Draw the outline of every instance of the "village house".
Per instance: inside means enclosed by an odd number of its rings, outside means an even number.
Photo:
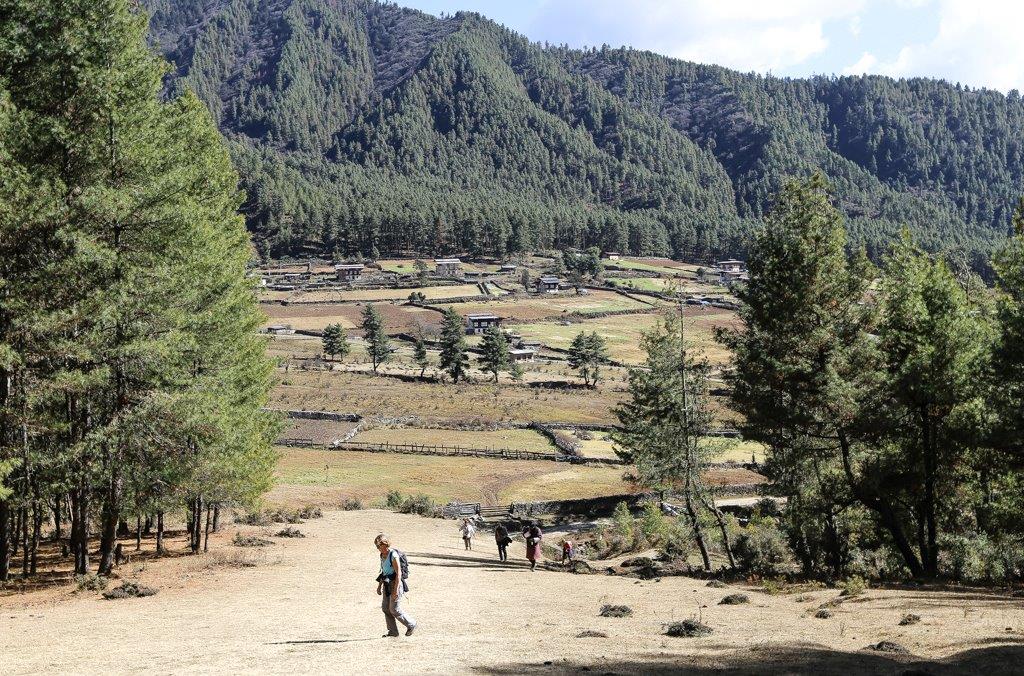
[[[514,264],[502,264],[499,269],[499,273],[515,273],[519,267]]]
[[[510,359],[514,362],[530,362],[534,361],[536,353],[536,349],[529,347],[522,347],[518,348],[510,348],[509,353]]]
[[[273,335],[288,335],[295,334],[295,330],[289,324],[275,324],[267,327],[266,332]]]
[[[435,273],[439,276],[455,276],[459,274],[461,270],[461,260],[457,258],[448,258],[446,259],[435,259]]]
[[[361,276],[364,269],[363,264],[339,264],[334,266],[335,274],[338,281],[347,282],[357,281]]]
[[[552,276],[542,276],[537,281],[537,291],[540,293],[559,293],[561,282],[560,278]]]
[[[724,260],[716,262],[716,267],[722,272],[743,272],[745,269],[745,265],[744,261],[732,259]]]
[[[616,261],[620,259],[621,255],[617,252],[613,252],[609,251],[610,252],[605,252],[602,256],[604,259],[609,260]]]
[[[496,327],[500,327],[501,317],[492,314],[480,313],[470,314],[466,317],[466,333],[469,335],[477,335],[485,333],[489,328]]]

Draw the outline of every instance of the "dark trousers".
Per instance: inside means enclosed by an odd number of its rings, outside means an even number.
[[[497,544],[499,556],[499,561],[507,561],[508,556],[507,553],[507,544],[500,542]]]

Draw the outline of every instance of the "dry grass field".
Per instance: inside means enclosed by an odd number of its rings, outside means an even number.
[[[297,329],[315,331],[322,331],[327,324],[338,323],[351,333],[358,333],[362,322],[363,306],[354,304],[309,304],[305,305],[266,305],[262,308],[269,318],[265,325],[278,324],[288,324]],[[389,302],[384,302],[375,305],[382,316],[387,331],[392,334],[413,332],[422,327],[426,331],[434,331],[440,324],[441,314],[433,310],[406,305],[395,305]]]
[[[609,291],[592,291],[585,295],[578,295],[570,291],[557,294],[533,294],[491,301],[461,303],[454,306],[458,312],[464,316],[471,313],[486,312],[493,313],[504,318],[508,322],[526,322],[575,313],[589,313],[628,310],[645,311],[651,308],[651,304],[641,302]]]
[[[210,554],[169,557],[121,567],[120,574],[127,580],[160,589],[150,598],[106,602],[95,592],[72,592],[73,584],[0,599],[0,671],[10,676],[43,674],[234,673],[446,674],[575,676],[581,673],[718,676],[814,676],[1020,674],[1024,663],[1024,600],[993,589],[928,587],[871,589],[851,600],[840,597],[837,588],[771,596],[742,581],[718,590],[687,576],[645,581],[610,575],[573,575],[553,570],[528,571],[520,538],[509,547],[510,561],[500,565],[486,532],[477,538],[473,552],[464,551],[453,522],[370,510],[329,513],[299,526],[306,538],[274,539],[274,529],[233,525],[212,538]],[[371,540],[382,530],[410,557],[410,590],[405,606],[419,624],[412,638],[381,639],[385,627],[373,583],[378,564]],[[714,633],[700,638],[666,637],[665,625],[685,618],[700,618]],[[239,549],[228,544],[236,531],[270,537],[274,544],[260,551]],[[603,604],[625,604],[633,610],[630,618],[599,617]],[[887,640],[906,647],[908,654],[885,653],[865,648]],[[743,605],[719,605],[724,595],[745,592],[751,601]],[[835,603],[830,620],[813,617],[822,603]],[[919,614],[919,624],[898,626],[905,613]]]
[[[480,291],[476,284],[467,283],[409,288],[360,288],[348,290],[311,290],[279,291],[265,290],[260,297],[267,300],[311,303],[309,302],[326,303],[404,301],[414,292],[422,293],[427,299],[442,299],[478,295]],[[265,307],[274,303],[264,303]]]
[[[498,449],[510,449],[555,454],[557,449],[547,437],[532,429],[504,429],[492,431],[473,431],[403,427],[371,429],[361,431],[354,437],[353,441],[369,443],[414,444],[454,446],[469,448]]]
[[[519,461],[496,459],[290,448],[282,448],[276,475],[277,485],[265,498],[269,503],[296,506],[313,503],[331,506],[340,504],[344,498],[356,497],[368,502],[382,499],[389,491],[396,490],[406,494],[422,493],[443,504],[454,499],[498,505],[521,501],[569,499],[628,493],[635,489],[622,479],[624,467],[572,465],[550,461]]]
[[[612,358],[627,364],[639,364],[644,360],[645,354],[640,343],[643,332],[651,330],[661,319],[660,313],[623,315],[589,319],[565,324],[555,321],[519,324],[514,328],[525,337],[538,340],[551,347],[567,349],[575,336],[581,331],[594,331],[604,337]],[[721,365],[728,361],[729,353],[714,340],[714,328],[735,326],[738,322],[735,312],[716,308],[687,306],[685,312],[687,320],[687,336],[694,348],[701,351],[713,365]]]
[[[432,382],[410,382],[391,377],[348,372],[306,372],[294,370],[282,376],[281,383],[272,391],[271,404],[274,408],[317,410],[357,413],[366,416],[383,416],[397,418],[413,415],[425,420],[577,422],[610,423],[615,422],[611,409],[622,394],[605,388],[594,390],[556,390],[503,385],[499,387],[485,384],[461,384],[457,386]]]

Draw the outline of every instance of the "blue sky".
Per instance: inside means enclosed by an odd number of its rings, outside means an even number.
[[[1024,90],[1024,0],[618,0],[398,0],[401,4],[437,14],[466,10],[477,11],[535,40],[574,46],[627,45],[685,59],[777,75],[802,76],[813,74],[876,73],[897,77],[932,76],[976,87]]]

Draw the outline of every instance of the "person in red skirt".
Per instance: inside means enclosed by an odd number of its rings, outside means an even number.
[[[526,556],[531,564],[531,571],[536,569],[537,562],[541,555],[541,543],[543,535],[538,523],[531,523],[523,530],[523,534],[526,544]]]

